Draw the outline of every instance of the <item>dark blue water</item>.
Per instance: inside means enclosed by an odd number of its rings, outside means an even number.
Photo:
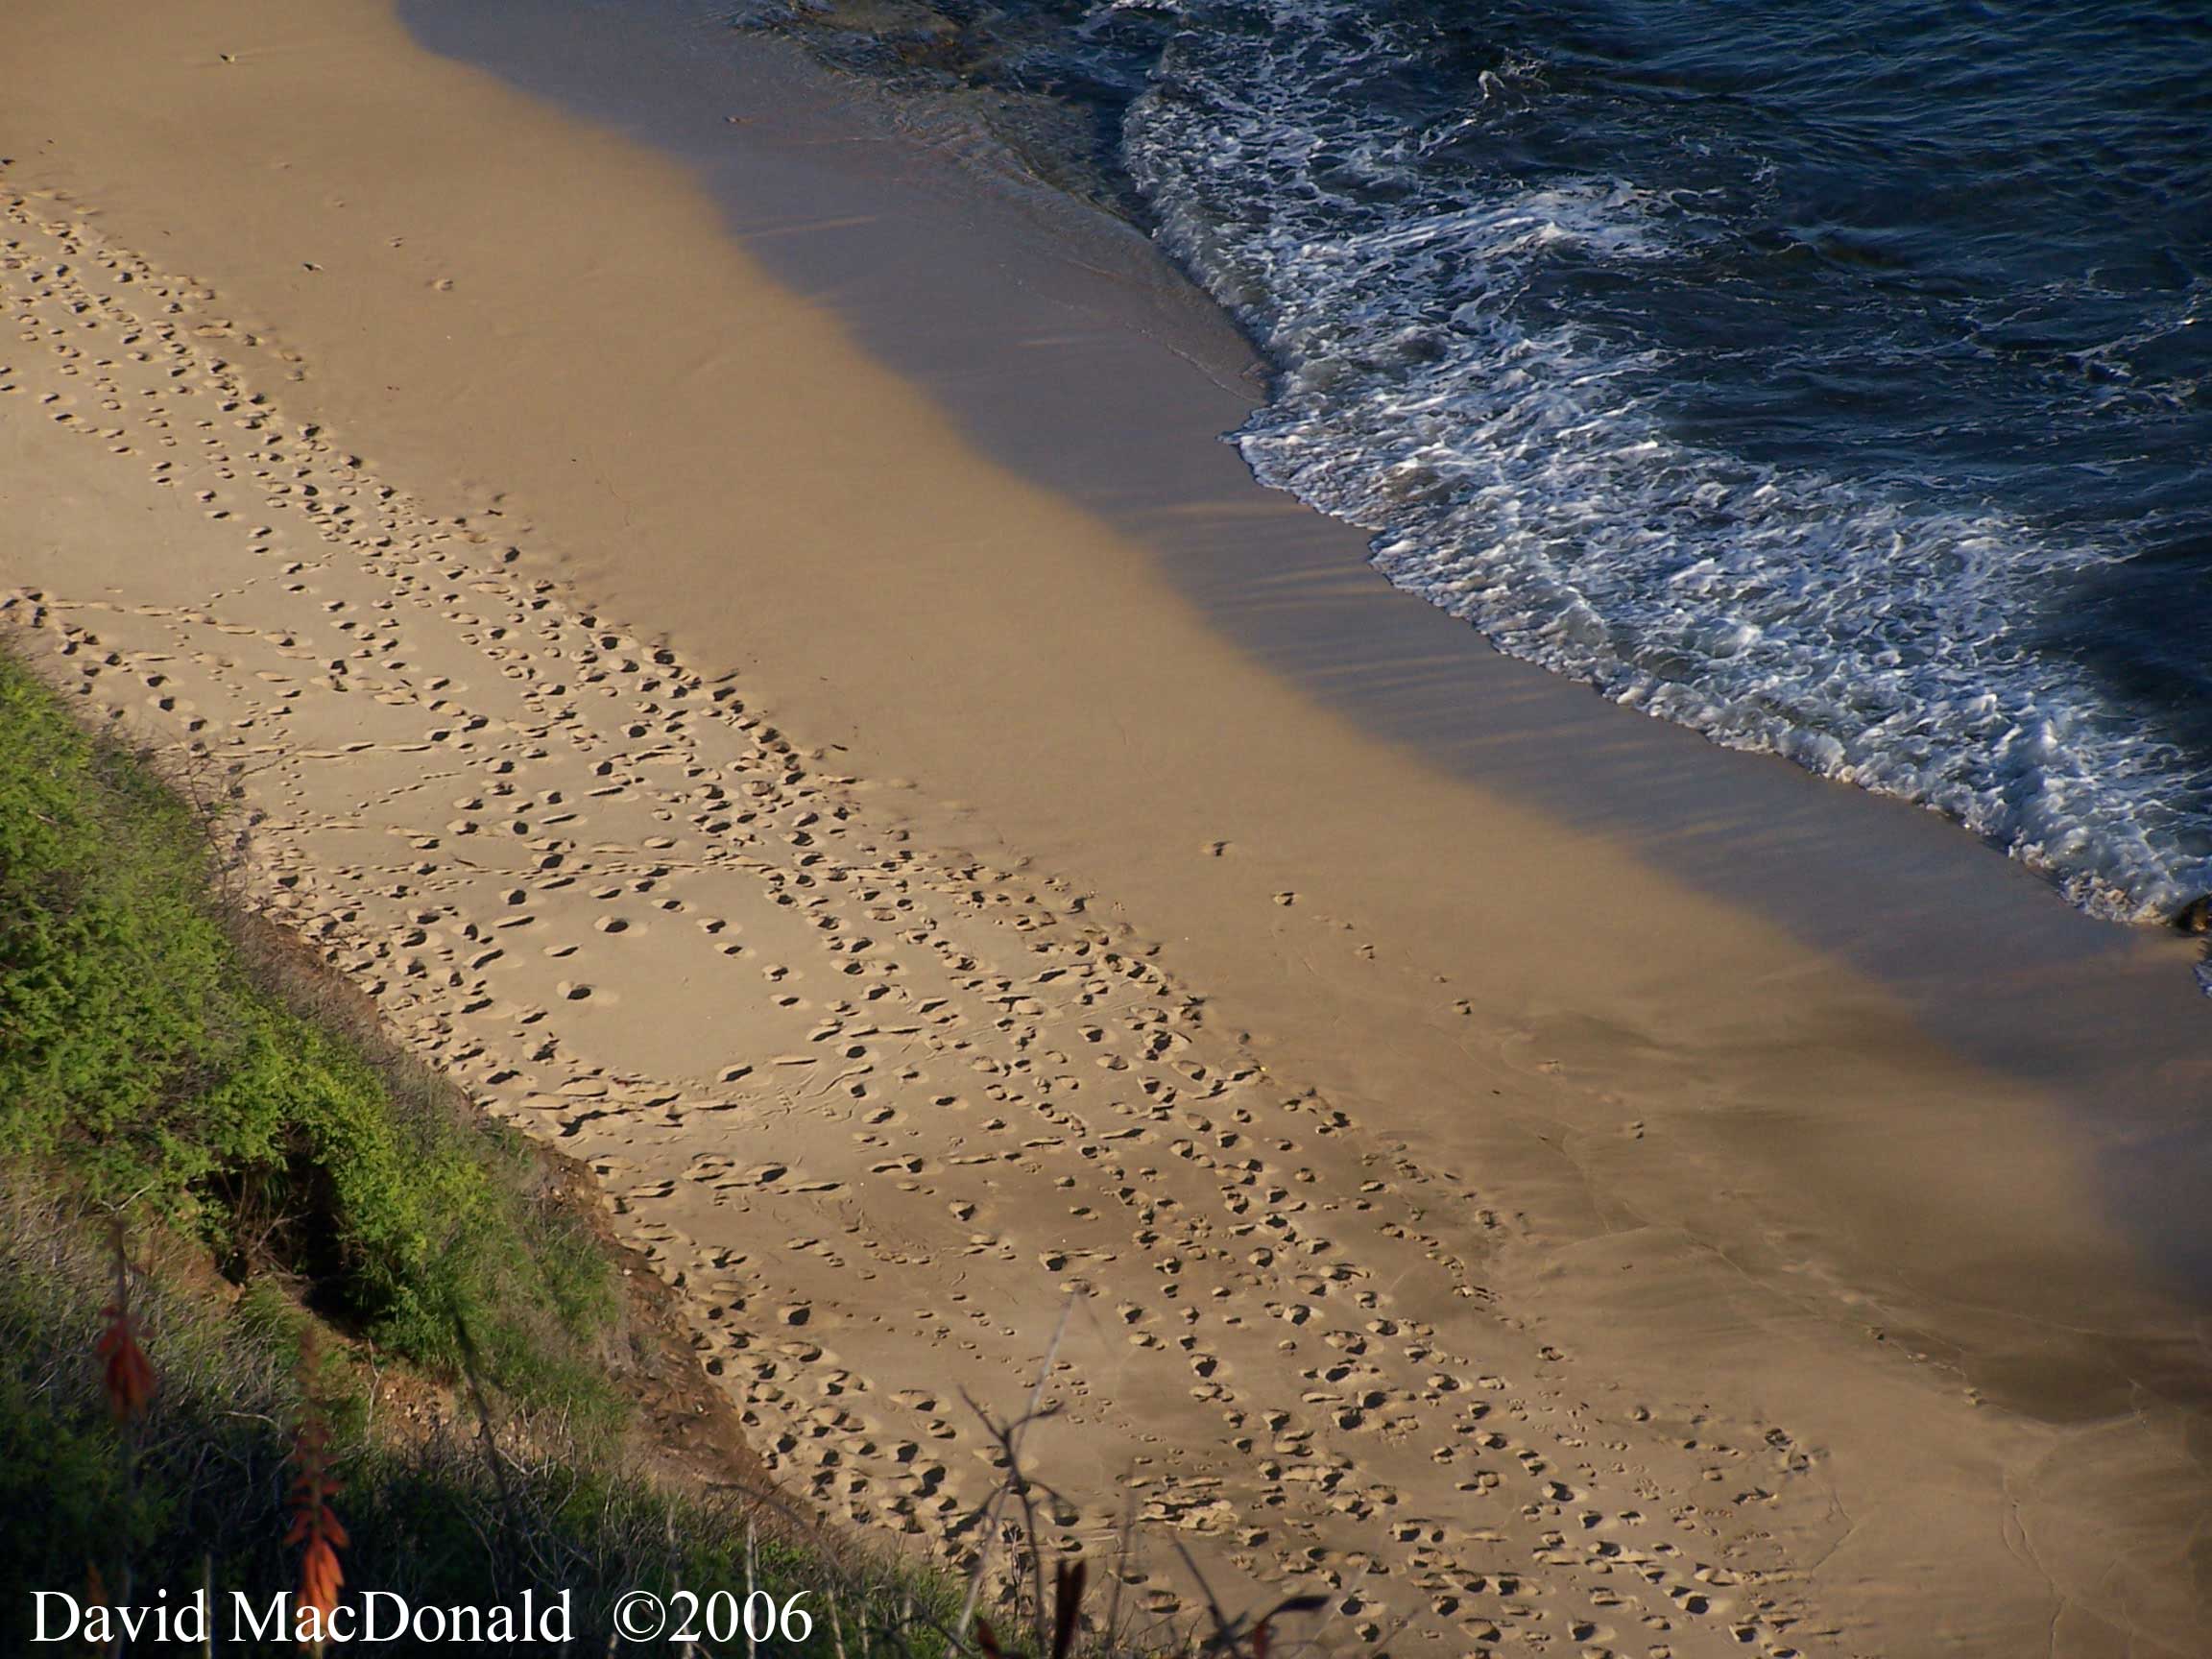
[[[2164,915],[2212,882],[2212,7],[2203,0],[2047,0],[2035,6],[1833,0],[1450,3],[1446,0],[1195,0],[1107,7],[1049,0],[1010,12],[935,5],[900,60],[1072,121],[1032,123],[1067,155],[1086,141],[1173,253],[1242,319],[1280,370],[1272,398],[1235,438],[1260,477],[1376,532],[1374,560],[1390,580],[1468,620],[1502,648],[1587,680],[1620,702],[1938,809],[2051,875],[2077,902],[2123,918]]]

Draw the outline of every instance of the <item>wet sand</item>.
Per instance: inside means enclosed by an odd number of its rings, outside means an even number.
[[[0,571],[32,641],[96,704],[247,768],[260,890],[365,981],[407,1032],[504,1113],[586,1155],[674,1280],[786,1477],[868,1524],[926,1537],[989,1479],[957,1393],[1015,1405],[1077,1280],[1090,1289],[1062,1354],[1069,1410],[1036,1444],[1087,1538],[1110,1534],[1126,1492],[1229,1581],[1337,1579],[1339,1640],[1407,1623],[1402,1651],[1575,1642],[1616,1651],[2193,1652],[2206,1627],[2188,1555],[2200,1515],[2199,1240],[2186,1201],[2208,1055],[2179,943],[2096,926],[1936,821],[1707,746],[1509,662],[1361,567],[1357,536],[1250,485],[1218,433],[1253,396],[1241,344],[1142,243],[950,164],[959,140],[850,107],[790,61],[575,11],[452,7],[424,37],[628,132],[625,139],[422,49],[379,7],[194,0],[127,30],[102,6],[27,8],[1,120],[12,319],[0,407]]]

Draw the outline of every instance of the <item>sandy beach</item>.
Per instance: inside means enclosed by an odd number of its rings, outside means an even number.
[[[1085,226],[771,52],[628,49],[604,7],[532,21],[498,4],[405,18],[380,0],[180,0],[161,11],[25,0],[0,84],[0,615],[33,661],[248,812],[251,895],[370,991],[399,1033],[505,1118],[591,1165],[625,1237],[651,1254],[780,1480],[869,1535],[933,1549],[998,1478],[972,1410],[1017,1411],[1050,1352],[1052,1416],[1028,1443],[1070,1545],[1101,1559],[1135,1514],[1141,1594],[1165,1614],[1191,1606],[1190,1558],[1224,1599],[1323,1587],[1331,1651],[2184,1657],[2207,1648],[2203,1227],[2194,1198],[2212,1046],[2183,940],[2093,923],[1948,826],[1634,716],[1516,663],[1363,567],[1359,536],[1252,483],[1223,445],[1260,373],[1237,332],[1126,227]]]

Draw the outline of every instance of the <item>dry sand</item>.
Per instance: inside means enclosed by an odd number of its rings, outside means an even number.
[[[2206,1647],[2196,1417],[2137,1385],[2184,1374],[2196,1328],[2142,1270],[2063,1116],[2034,1089],[1945,1051],[1883,988],[1753,914],[1665,878],[1621,844],[1497,797],[1373,737],[1217,637],[1133,536],[1004,468],[819,307],[766,279],[679,168],[422,51],[374,0],[180,0],[156,15],[100,0],[17,5],[0,91],[0,585],[25,645],[97,709],[231,778],[253,814],[253,892],[373,992],[398,1029],[503,1115],[582,1157],[694,1313],[702,1343],[786,1481],[841,1516],[927,1541],[996,1479],[963,1395],[1015,1409],[1073,1296],[1036,1456],[1094,1552],[1135,1504],[1159,1606],[1188,1595],[1171,1538],[1236,1599],[1259,1583],[1333,1588],[1329,1642],[1417,1652],[2188,1654]]]

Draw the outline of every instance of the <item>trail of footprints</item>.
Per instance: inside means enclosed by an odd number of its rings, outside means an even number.
[[[0,590],[0,612],[93,708],[180,748],[249,810],[253,893],[374,996],[397,1029],[501,1115],[591,1164],[629,1233],[685,1297],[707,1366],[731,1391],[781,1480],[839,1517],[964,1551],[997,1468],[961,1392],[1008,1413],[1024,1398],[1067,1297],[1076,1297],[1050,1387],[1061,1413],[1030,1441],[1039,1473],[1077,1497],[1051,1504],[1058,1546],[1108,1561],[1128,1506],[1152,1540],[1172,1533],[1228,1586],[1326,1587],[1328,1645],[1412,1651],[1671,1655],[1797,1652],[1810,1635],[1771,1560],[1725,1558],[1719,1540],[1807,1463],[1786,1440],[1738,1449],[1582,1400],[1571,1360],[1540,1348],[1474,1282],[1491,1215],[1463,1182],[1409,1166],[1326,1102],[1267,1074],[1135,945],[1089,923],[1056,885],[920,847],[861,783],[826,773],[737,695],[516,568],[528,533],[494,513],[434,518],[322,432],[291,424],[240,363],[275,376],[285,357],[219,320],[210,294],[110,246],[63,201],[0,190],[0,419],[49,422],[221,530],[213,553],[161,567],[133,548],[84,548],[82,583]],[[1168,1614],[1189,1595],[1170,1550],[1152,1543],[1130,1572],[1138,1596]]]

